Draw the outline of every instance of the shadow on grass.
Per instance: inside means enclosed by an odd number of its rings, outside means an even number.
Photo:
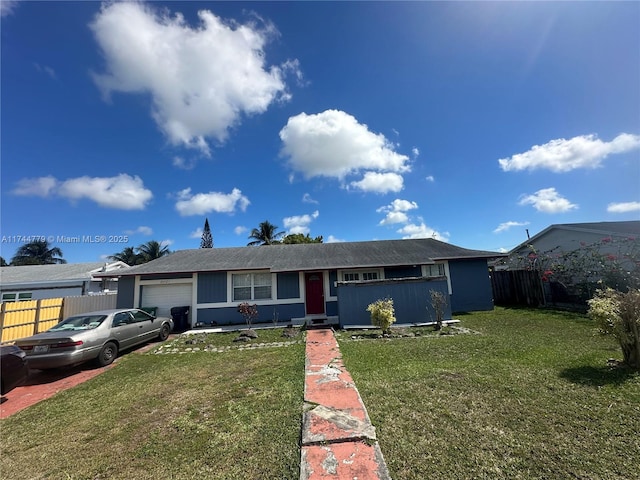
[[[560,373],[560,377],[564,378],[573,383],[595,387],[607,385],[620,385],[633,378],[639,375],[640,373],[629,368],[623,365],[617,365],[613,366],[605,366],[601,367],[585,366],[563,369]]]

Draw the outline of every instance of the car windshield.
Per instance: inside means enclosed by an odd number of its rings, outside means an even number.
[[[88,330],[96,328],[103,322],[107,315],[81,315],[68,318],[64,320],[48,330],[52,332],[59,331],[69,331]]]

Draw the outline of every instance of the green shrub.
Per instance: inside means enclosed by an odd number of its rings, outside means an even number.
[[[380,328],[383,332],[388,333],[392,324],[396,321],[393,301],[390,297],[384,299],[380,299],[368,305],[367,310],[371,315],[372,324]]]

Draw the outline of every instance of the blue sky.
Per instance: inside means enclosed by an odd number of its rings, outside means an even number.
[[[640,2],[408,2],[253,2],[151,2],[129,3],[70,2],[2,2],[1,22],[1,255],[8,260],[29,237],[47,237],[70,262],[94,261],[152,239],[165,242],[171,250],[198,248],[205,217],[210,221],[215,247],[245,246],[250,230],[266,219],[286,232],[323,236],[325,242],[432,237],[471,249],[506,251],[553,223],[640,220]]]

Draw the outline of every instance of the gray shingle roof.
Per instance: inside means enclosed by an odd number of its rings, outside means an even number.
[[[504,256],[500,253],[467,249],[432,239],[410,239],[408,240],[396,240],[315,244],[272,245],[268,246],[200,249],[182,250],[145,264],[118,271],[119,276],[237,270],[248,270],[269,269],[273,272],[306,271],[317,269],[329,269],[375,267],[402,266],[433,263],[440,260],[467,258],[492,258]]]
[[[4,285],[40,282],[79,280],[90,280],[92,276],[90,272],[104,266],[104,262],[93,262],[89,263],[40,265],[14,266],[0,267],[0,284]]]

